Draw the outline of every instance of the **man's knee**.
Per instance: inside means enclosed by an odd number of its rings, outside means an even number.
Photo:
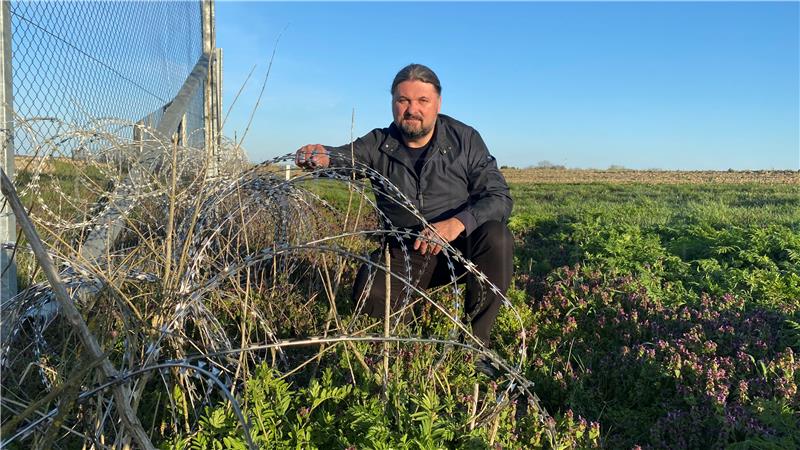
[[[490,221],[483,224],[470,235],[470,252],[468,256],[489,279],[502,290],[506,290],[510,283],[513,272],[513,236],[505,223],[497,221]]]
[[[483,246],[489,248],[492,252],[496,252],[500,254],[513,255],[513,236],[505,223],[493,220],[485,222],[472,233],[476,233]]]

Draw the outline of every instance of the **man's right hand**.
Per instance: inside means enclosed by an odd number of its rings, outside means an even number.
[[[325,168],[329,166],[330,160],[327,150],[320,144],[311,144],[301,147],[296,153],[295,162],[297,166],[307,170],[311,170],[319,168]]]

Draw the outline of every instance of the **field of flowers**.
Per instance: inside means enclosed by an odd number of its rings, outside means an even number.
[[[639,184],[557,184],[511,183],[516,206],[510,224],[516,236],[516,276],[509,297],[520,312],[531,343],[524,371],[551,417],[548,425],[557,431],[558,448],[650,448],[654,449],[759,448],[800,448],[800,189],[797,185]],[[504,410],[490,427],[471,427],[478,398],[471,391],[475,378],[469,354],[453,354],[432,378],[427,369],[436,361],[428,346],[420,345],[402,350],[392,362],[392,377],[384,392],[371,371],[379,372],[379,358],[367,358],[363,366],[345,364],[346,351],[336,350],[322,360],[323,374],[290,382],[265,366],[251,380],[243,408],[254,416],[256,442],[270,448],[503,448],[550,448],[545,426],[532,418],[520,402]],[[168,442],[172,445],[241,445],[240,430],[228,408],[208,411],[200,431]],[[513,359],[517,332],[508,309],[495,325],[495,351]],[[491,402],[495,383],[477,393],[482,405]],[[437,325],[433,319],[422,326],[433,330]]]
[[[138,414],[149,438],[161,448],[247,448],[249,436],[254,448],[385,449],[595,448],[652,449],[800,449],[800,181],[783,172],[778,181],[742,183],[638,182],[634,173],[622,181],[570,183],[571,178],[534,181],[509,177],[515,205],[510,224],[515,237],[515,276],[508,297],[515,309],[503,308],[493,331],[494,352],[517,368],[533,394],[507,395],[520,377],[489,378],[474,371],[476,351],[452,345],[452,323],[428,303],[411,325],[400,324],[391,332],[405,341],[382,342],[372,319],[353,314],[349,291],[359,259],[334,259],[300,235],[346,229],[372,229],[378,221],[354,198],[345,181],[310,177],[291,185],[259,173],[223,190],[170,190],[131,213],[130,232],[119,246],[119,266],[133,274],[116,280],[103,274],[114,291],[85,307],[84,314],[115,364],[134,374],[141,366],[166,366],[134,384]],[[66,403],[64,415],[35,433],[20,432],[8,448],[79,448],[93,432],[97,441],[121,435],[94,387],[103,378],[87,378],[75,336],[57,320],[29,338],[21,334],[4,378],[3,434],[15,429],[12,406],[50,403],[49,410],[73,392],[85,392],[78,403]],[[35,212],[49,204],[54,213],[86,209],[48,199],[26,195]],[[184,254],[173,271],[157,257],[167,241]],[[368,251],[377,241],[344,237],[334,242],[350,252]],[[58,177],[61,196],[83,197],[69,170]],[[177,311],[187,318],[167,334],[158,323]],[[155,342],[163,334],[163,354],[151,360],[141,343]],[[165,231],[163,217],[174,208],[178,227],[189,235]],[[445,290],[430,294],[440,304],[458,304],[454,294]],[[278,244],[301,249],[290,258],[269,252]],[[199,288],[179,292],[178,281],[197,279]],[[42,277],[30,268],[20,278],[25,286]],[[341,215],[327,213],[315,195],[327,200]],[[527,358],[520,359],[520,335],[526,335]],[[40,222],[51,241],[64,239]],[[187,299],[198,298],[192,309],[179,309]],[[99,412],[111,418],[98,427]],[[31,182],[21,171],[19,185]],[[213,220],[195,212],[208,210]]]
[[[600,423],[602,445],[611,448],[792,448],[800,447],[800,247],[800,188],[796,185],[619,185],[603,184],[557,185],[515,184],[513,190],[516,206],[511,224],[518,237],[516,299],[528,307],[529,326],[538,343],[529,372],[547,408]]]

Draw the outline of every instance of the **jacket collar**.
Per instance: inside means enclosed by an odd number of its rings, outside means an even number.
[[[454,144],[451,137],[446,123],[449,117],[443,114],[439,114],[436,121],[433,146],[431,148],[433,151],[445,154],[453,150]],[[400,146],[402,142],[402,137],[396,124],[392,122],[388,129],[387,137],[381,145],[380,150],[387,154],[392,155]]]

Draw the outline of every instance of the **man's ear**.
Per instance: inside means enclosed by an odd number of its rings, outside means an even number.
[[[442,99],[441,94],[438,99],[438,101],[437,114],[441,113]]]

